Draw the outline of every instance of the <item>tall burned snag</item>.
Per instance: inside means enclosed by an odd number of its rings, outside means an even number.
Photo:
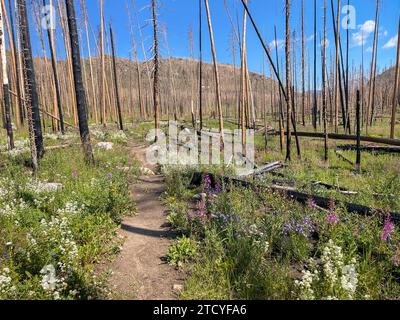
[[[396,113],[398,105],[399,100],[398,99],[398,91],[399,83],[400,69],[399,71],[400,65],[400,19],[399,17],[398,34],[397,55],[396,64],[394,89],[393,92],[392,110],[391,121],[391,128],[390,139],[394,139],[395,135]]]
[[[209,4],[208,0],[205,0],[205,4],[206,8],[207,16],[209,31],[211,46],[214,65],[214,69],[216,84],[217,105],[218,109],[220,133],[221,135],[221,141],[222,147],[224,144],[224,129],[223,120],[222,107],[220,87],[219,73],[218,69],[218,65],[215,46],[214,39],[213,30],[210,11]]]
[[[154,62],[154,67],[153,90],[153,98],[154,116],[155,120],[156,140],[157,141],[159,137],[159,131],[160,127],[159,122],[159,61],[158,34],[157,15],[157,11],[156,0],[152,0],[152,5],[153,27],[153,34],[154,40],[153,38]]]
[[[122,132],[124,130],[123,123],[122,113],[121,109],[120,96],[119,91],[117,74],[116,65],[116,57],[114,37],[113,30],[111,24],[110,25],[110,34],[112,50],[113,68],[114,79],[115,85],[114,84],[117,107],[118,114],[119,128]]]
[[[66,133],[65,132],[64,125],[63,113],[62,109],[61,98],[59,82],[57,70],[57,61],[54,44],[54,38],[53,31],[51,27],[52,26],[47,26],[47,33],[49,44],[51,56],[52,68],[55,85],[56,98],[59,118],[60,128],[62,134]],[[46,0],[43,0],[43,7],[47,6],[46,5]],[[50,0],[50,5],[52,8],[52,0]],[[52,11],[51,14],[55,14]]]
[[[70,40],[71,51],[74,81],[75,92],[77,107],[80,134],[86,160],[87,164],[93,164],[94,160],[90,138],[86,109],[86,101],[85,92],[83,84],[79,43],[76,21],[74,4],[73,0],[65,0],[66,5]]]
[[[38,94],[37,92],[35,76],[31,46],[30,35],[27,12],[26,0],[17,0],[18,7],[20,35],[25,85],[25,100],[27,111],[32,157],[33,167],[36,171],[38,167],[38,161],[44,154],[43,138],[42,133]]]
[[[11,118],[10,96],[9,91],[9,83],[7,71],[7,66],[6,47],[4,31],[3,12],[4,11],[0,10],[0,53],[2,66],[3,86],[3,94],[4,110],[5,126],[7,134],[7,138],[9,150],[14,149],[14,142]],[[0,4],[1,8],[2,6],[1,2]]]
[[[287,113],[287,141],[286,160],[289,161],[291,160],[291,130],[290,130],[292,114],[291,79],[290,60],[290,52],[291,48],[290,43],[290,0],[286,0],[286,43],[285,47],[286,61],[286,91]]]
[[[361,124],[360,105],[360,92],[361,91],[357,90],[356,103],[356,127],[357,145],[356,166],[356,170],[359,171],[361,170],[361,152],[360,148],[361,144]]]
[[[326,45],[327,41],[326,34],[326,0],[324,0],[324,13],[323,24],[324,32],[323,30],[324,36],[323,34],[322,53],[322,100],[323,116],[324,138],[324,158],[326,162],[328,159],[328,143],[327,120],[327,88],[326,83],[327,85],[326,77],[327,79],[326,56]]]

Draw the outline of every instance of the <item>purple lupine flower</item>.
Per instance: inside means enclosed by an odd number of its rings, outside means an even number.
[[[391,218],[389,213],[386,218],[383,230],[381,234],[381,240],[383,241],[387,241],[395,230],[395,226],[394,225],[391,221]]]
[[[285,235],[289,235],[293,230],[292,224],[290,222],[286,222],[282,227],[281,234]]]

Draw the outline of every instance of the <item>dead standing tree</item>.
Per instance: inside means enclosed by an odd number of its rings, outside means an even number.
[[[85,92],[83,84],[81,62],[79,45],[79,41],[76,22],[74,3],[73,0],[65,0],[66,6],[70,39],[71,53],[72,62],[74,79],[75,93],[77,105],[77,110],[79,123],[79,127],[81,139],[86,161],[89,164],[94,164],[94,158],[90,138],[86,109],[86,101]]]
[[[63,135],[65,133],[64,124],[63,113],[62,109],[60,89],[58,76],[57,69],[57,61],[55,49],[54,44],[54,39],[53,30],[51,25],[47,25],[47,33],[49,44],[51,56],[52,68],[55,85],[56,96],[58,112],[60,126],[61,132]],[[43,0],[43,7],[46,7],[46,0]],[[50,0],[50,6],[52,9],[52,0]],[[51,11],[51,15],[54,15],[54,12]],[[50,15],[50,19],[54,18]]]
[[[153,91],[153,103],[155,123],[156,136],[155,138],[157,142],[159,138],[159,131],[160,127],[159,120],[159,59],[158,36],[157,14],[157,10],[156,0],[152,0],[152,6],[153,28],[153,32],[154,42],[153,46],[154,54],[154,68]]]
[[[116,66],[116,55],[115,48],[114,35],[113,30],[111,24],[110,25],[110,33],[112,52],[112,60],[113,68],[114,80],[115,86],[114,84],[115,92],[115,96],[117,105],[118,117],[119,124],[119,128],[122,132],[124,130],[123,123],[122,113],[121,108],[120,97],[118,84],[118,80]]]
[[[326,77],[327,79],[326,56],[326,47],[327,43],[326,30],[326,0],[324,0],[324,4],[323,31],[322,56],[322,98],[323,116],[324,138],[324,157],[325,161],[328,161],[328,142],[327,121],[327,88],[326,84],[327,82]]]
[[[292,109],[291,86],[291,82],[290,59],[290,19],[290,0],[286,0],[286,37],[285,41],[286,41],[285,47],[286,63],[286,91],[287,113],[287,141],[286,160],[289,161],[291,160],[291,136],[290,123],[292,115]]]
[[[4,116],[5,120],[5,125],[7,134],[7,138],[9,150],[14,149],[14,142],[11,118],[10,96],[9,91],[9,83],[7,71],[7,66],[6,47],[4,29],[3,14],[1,9],[0,11],[0,53],[2,65],[3,87]],[[3,7],[3,3],[0,3],[1,7]]]
[[[43,138],[42,134],[41,121],[39,106],[39,101],[36,86],[35,74],[32,55],[30,36],[26,4],[26,0],[18,0],[19,25],[20,33],[24,75],[25,83],[25,100],[27,111],[28,124],[31,148],[32,160],[34,172],[38,170],[38,159],[41,159],[44,154]]]
[[[400,61],[400,19],[399,17],[398,34],[397,55],[395,71],[395,80],[393,94],[392,108],[391,123],[391,129],[390,138],[394,140],[395,134],[396,114],[396,112],[398,104],[398,89],[399,85]]]
[[[373,112],[374,114],[373,108],[374,108],[373,104],[374,94],[375,76],[374,76],[376,68],[376,54],[377,46],[378,28],[379,6],[379,0],[376,0],[375,24],[374,36],[371,63],[370,71],[369,88],[369,94],[367,107],[366,118],[366,132],[368,135],[368,128],[370,123],[372,126]],[[371,118],[371,124],[369,116],[371,112],[372,113]]]
[[[205,4],[206,8],[208,24],[210,37],[211,46],[213,58],[214,65],[214,69],[216,84],[217,105],[218,109],[220,133],[221,137],[221,146],[223,149],[224,143],[224,126],[223,121],[222,106],[220,88],[219,76],[218,65],[215,47],[213,31],[210,11],[209,4],[208,0],[205,0]]]

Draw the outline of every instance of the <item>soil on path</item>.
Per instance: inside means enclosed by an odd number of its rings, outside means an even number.
[[[139,180],[132,188],[133,197],[137,207],[137,216],[124,218],[120,234],[126,239],[119,257],[111,264],[112,275],[110,281],[117,298],[122,299],[153,300],[172,300],[177,298],[178,291],[183,283],[183,274],[165,263],[165,259],[168,249],[176,235],[169,230],[166,221],[165,207],[160,200],[160,196],[165,190],[164,176],[159,175],[141,176]],[[133,146],[132,154],[144,167],[154,171],[155,168],[146,163],[145,146]]]

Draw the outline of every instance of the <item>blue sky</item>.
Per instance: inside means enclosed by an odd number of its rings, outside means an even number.
[[[198,0],[158,0],[159,6],[159,21],[161,25],[165,25],[168,33],[168,44],[171,55],[178,57],[189,57],[188,40],[188,30],[192,27],[195,41],[194,46],[196,58],[198,54]],[[354,6],[356,14],[356,29],[350,31],[350,65],[353,61],[357,67],[361,62],[361,43],[364,39],[364,52],[365,62],[370,61],[375,15],[375,0],[351,0],[350,4]],[[380,24],[379,28],[378,61],[379,67],[383,68],[394,63],[396,55],[398,22],[400,11],[400,0],[381,0]],[[285,19],[284,0],[251,0],[249,7],[267,43],[271,43],[273,39],[273,29],[276,24],[278,35],[278,40],[284,37],[284,25]],[[106,23],[112,21],[114,27],[117,44],[117,51],[119,56],[128,57],[131,50],[128,16],[126,7],[127,2],[132,14],[132,0],[105,0],[105,15]],[[224,0],[209,0],[211,12],[218,59],[221,63],[232,63],[231,44],[232,27],[224,5]],[[151,56],[150,51],[152,39],[150,0],[135,0],[145,44],[146,53],[147,57]],[[252,27],[249,22],[248,27],[248,52],[249,66],[252,71],[261,71],[263,50]],[[310,40],[313,35],[313,0],[304,0],[306,37]],[[99,0],[86,0],[91,25],[95,33],[99,26]],[[242,24],[243,9],[240,0],[225,0],[236,24],[237,18],[241,27]],[[292,0],[292,7],[291,26],[300,36],[300,6],[301,0]],[[212,61],[205,11],[203,11],[203,32],[204,60]],[[334,39],[331,12],[328,0],[328,14],[327,29],[329,45],[328,50],[328,57],[331,50],[334,55]],[[317,0],[318,20],[317,38],[322,30],[322,16],[323,0]],[[34,25],[31,26],[34,49],[35,54],[41,52]],[[163,56],[168,57],[168,51],[163,40],[161,47]],[[309,40],[306,45],[312,53],[313,47],[313,41]],[[79,1],[75,1],[78,18],[80,14]],[[135,38],[139,41],[137,26],[134,24]],[[346,32],[342,29],[343,46],[345,40]],[[298,43],[298,57],[300,57],[300,41]],[[139,49],[139,58],[143,60],[143,54]],[[347,0],[342,0],[342,6],[347,4]],[[62,51],[61,40],[58,45]],[[280,54],[285,52],[282,46]],[[237,55],[236,62],[240,61]]]

